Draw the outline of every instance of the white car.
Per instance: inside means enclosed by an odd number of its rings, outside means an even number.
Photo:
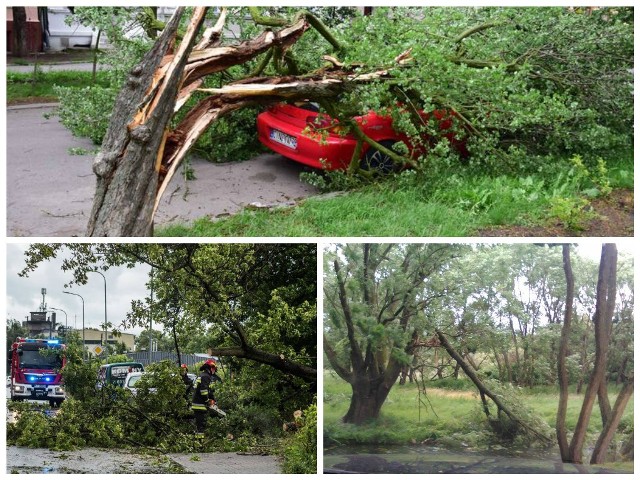
[[[137,395],[137,390],[136,383],[148,372],[132,372],[128,373],[125,379],[123,387],[126,390],[130,391],[133,395]],[[153,392],[157,389],[154,388],[150,388],[149,391]]]

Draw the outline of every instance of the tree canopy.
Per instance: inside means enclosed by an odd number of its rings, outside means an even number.
[[[230,356],[251,360],[312,383],[316,381],[315,293],[316,267],[316,246],[308,244],[39,244],[33,244],[26,253],[26,266],[21,274],[28,275],[41,262],[67,251],[62,268],[70,274],[69,284],[86,284],[88,271],[96,268],[103,270],[116,265],[132,268],[142,263],[152,266],[148,286],[153,292],[153,299],[135,303],[123,326],[149,326],[149,314],[155,324],[178,336],[184,346],[192,333],[205,334],[208,340],[206,346],[213,355]]]

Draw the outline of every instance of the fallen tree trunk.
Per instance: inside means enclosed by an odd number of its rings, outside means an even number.
[[[485,396],[491,399],[498,409],[498,415],[502,412],[508,416],[512,422],[521,426],[533,434],[540,439],[550,443],[552,440],[525,423],[518,417],[502,402],[498,396],[489,390],[479,378],[471,367],[465,361],[462,357],[451,345],[443,332],[436,330],[436,334],[441,344],[462,369],[469,378],[477,387],[483,400],[485,415],[490,416],[486,404]]]

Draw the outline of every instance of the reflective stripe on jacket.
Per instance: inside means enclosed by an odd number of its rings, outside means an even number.
[[[205,369],[195,381],[192,402],[192,409],[197,410],[206,410],[209,402],[209,400],[215,400],[213,389],[212,375]]]

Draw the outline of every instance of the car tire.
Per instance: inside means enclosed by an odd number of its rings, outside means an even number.
[[[374,148],[370,147],[360,161],[360,168],[371,172],[385,175],[399,170],[399,167],[389,155],[385,154]],[[392,140],[384,140],[377,143],[391,150],[393,146],[396,142]]]

